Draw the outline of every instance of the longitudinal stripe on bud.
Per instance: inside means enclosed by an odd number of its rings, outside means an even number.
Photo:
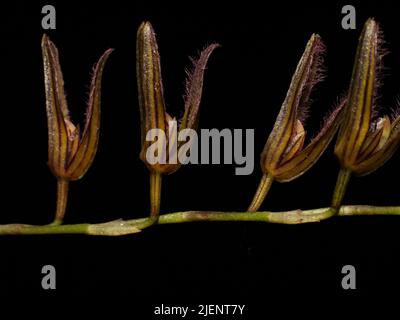
[[[71,181],[78,179],[84,175],[91,165],[96,154],[99,138],[101,106],[101,88],[102,76],[105,64],[109,56],[113,50],[109,49],[101,56],[94,69],[90,88],[90,92],[86,115],[85,125],[81,139],[71,160],[68,167],[68,175]]]
[[[352,75],[349,92],[348,101],[348,105],[345,112],[346,113],[344,121],[339,131],[337,143],[335,149],[335,153],[344,167],[349,167],[356,162],[364,142],[369,132],[376,85],[376,73],[378,54],[378,24],[372,19],[368,19],[361,34],[355,60],[355,64]]]
[[[63,86],[63,77],[59,62],[58,53],[57,49],[47,36],[43,34],[42,41],[42,51],[44,71],[45,93],[48,124],[48,156],[49,166],[54,175],[60,176],[64,176],[67,158],[68,146],[71,142],[68,138],[68,135],[65,120],[70,122],[68,109]]]
[[[308,42],[305,50],[293,76],[287,95],[284,101],[272,131],[265,146],[264,151],[266,154],[266,162],[273,170],[280,161],[286,150],[293,133],[296,119],[300,118],[305,110],[298,110],[298,108],[306,108],[307,101],[312,88],[318,80],[318,74],[321,61],[321,55],[323,51],[323,45],[319,35],[313,34]]]
[[[165,118],[165,103],[163,93],[163,88],[159,53],[154,31],[149,22],[143,22],[139,28],[137,34],[137,74],[138,88],[139,104],[141,116],[142,146],[143,150],[147,147],[146,138],[146,134],[152,129],[160,129],[165,132],[166,127]]]

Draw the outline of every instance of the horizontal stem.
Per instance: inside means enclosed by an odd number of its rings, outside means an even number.
[[[299,224],[322,221],[334,216],[335,212],[332,208],[317,208],[319,209],[301,210],[296,210],[280,212],[272,212],[268,211],[258,212],[225,212],[203,211],[194,211],[178,212],[160,215],[157,224],[171,224],[204,221],[251,221],[284,224]],[[28,235],[51,234],[81,234],[105,236],[116,236],[136,233],[154,224],[154,219],[150,218],[141,218],[129,220],[116,220],[104,223],[92,224],[85,223],[83,224],[59,225],[38,225],[14,224],[0,225],[0,235]],[[362,205],[355,205],[353,206],[342,206],[337,214],[340,216],[383,215],[400,215],[400,206],[390,206],[382,207]]]
[[[184,223],[186,222],[205,221],[252,221],[287,224],[298,224],[310,222],[317,222],[329,218],[332,214],[330,208],[320,209],[305,211],[297,210],[282,212],[236,212],[218,212],[196,211],[180,212],[167,214],[160,216],[159,224]]]
[[[112,236],[131,234],[133,233],[140,232],[140,229],[131,223],[127,223],[127,221],[120,220],[110,221],[110,222],[95,224],[91,224],[85,223],[81,224],[59,225],[53,223],[46,225],[9,224],[5,225],[0,225],[0,235],[31,235],[54,234],[85,234],[89,235]],[[147,224],[143,223],[137,225],[144,228],[147,227]],[[151,225],[151,219],[148,219],[149,221],[148,226]]]
[[[349,216],[370,215],[400,215],[400,207],[398,206],[379,206],[357,205],[352,205],[354,206],[348,205],[350,206],[343,206],[340,208],[339,215],[342,216]]]
[[[0,235],[31,235],[36,234],[34,235],[45,234],[86,234],[88,228],[90,224],[84,223],[86,224],[62,225],[55,224],[43,225],[38,225],[16,224],[12,224],[0,225]]]

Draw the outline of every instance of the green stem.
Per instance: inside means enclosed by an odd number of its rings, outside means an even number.
[[[281,212],[223,212],[201,211],[194,211],[178,212],[160,215],[156,224],[171,224],[204,221],[240,221],[244,222],[248,221],[284,224],[299,224],[322,221],[332,217],[337,212],[329,208],[320,208],[308,210],[296,210]],[[16,224],[0,225],[0,235],[29,235],[52,234],[82,234],[104,236],[116,236],[136,233],[155,224],[153,217],[128,220],[117,220],[104,223],[95,224],[55,225],[36,225]],[[379,207],[362,205],[356,205],[354,206],[342,206],[337,213],[338,216],[384,215],[400,215],[400,206]]]
[[[163,224],[180,223],[202,221],[253,221],[283,224],[297,224],[313,222],[318,222],[332,216],[328,208],[322,208],[307,211],[297,210],[282,212],[214,212],[196,211],[180,212],[162,215],[159,218],[158,224]]]
[[[343,200],[351,174],[351,170],[341,168],[339,172],[337,180],[332,199],[331,207],[336,213],[338,212]]]
[[[130,234],[140,232],[140,229],[131,223],[121,220],[110,221],[110,222],[95,224],[84,223],[82,224],[60,225],[51,224],[45,225],[36,225],[16,224],[0,225],[0,235],[32,235],[55,234],[81,234],[105,236],[114,236]],[[146,227],[146,224],[142,223],[138,226]]]
[[[378,206],[358,205],[350,205],[346,206],[342,206],[339,211],[339,215],[342,216],[353,216],[374,215],[400,215],[400,207],[398,206]]]
[[[68,197],[68,195],[69,181],[68,181],[64,179],[58,179],[57,182],[57,202],[55,218],[52,224],[53,225],[58,225],[62,224],[65,215]]]
[[[90,224],[60,225],[51,224],[47,225],[39,225],[13,224],[6,225],[0,225],[0,235],[30,235],[53,234],[83,234],[87,233],[87,229]]]
[[[274,179],[272,175],[268,174],[263,174],[263,175],[260,182],[256,192],[250,205],[247,211],[250,212],[256,212],[259,208],[265,199],[266,196],[272,184]]]

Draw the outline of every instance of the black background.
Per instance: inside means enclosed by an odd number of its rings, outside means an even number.
[[[148,172],[138,158],[140,147],[140,130],[135,71],[135,52],[136,30],[143,20],[151,21],[158,37],[168,113],[182,116],[185,67],[190,66],[189,56],[194,56],[207,44],[215,41],[223,45],[211,56],[206,73],[199,128],[255,128],[255,169],[251,176],[234,176],[234,165],[187,165],[163,180],[162,213],[187,210],[246,210],[260,179],[259,156],[286,93],[293,71],[312,32],[319,33],[327,46],[326,62],[327,78],[315,91],[311,117],[307,122],[308,137],[316,133],[322,119],[348,87],[358,36],[365,20],[372,15],[380,22],[390,54],[386,57],[380,103],[382,114],[396,107],[400,75],[400,41],[398,34],[400,23],[393,3],[380,1],[375,3],[354,3],[357,14],[357,30],[343,30],[341,24],[343,3],[257,3],[223,4],[199,2],[175,4],[125,2],[87,3],[82,2],[20,3],[3,8],[1,27],[1,87],[2,189],[0,223],[18,222],[44,224],[52,220],[55,207],[55,181],[47,167],[47,128],[40,42],[43,32],[41,25],[43,4],[53,4],[57,11],[57,28],[47,32],[59,49],[69,105],[74,122],[82,122],[92,66],[107,47],[116,48],[105,67],[102,96],[102,124],[99,149],[94,164],[82,180],[72,183],[65,223],[100,222],[121,218],[136,218],[148,215]],[[205,223],[157,226],[138,234],[116,238],[87,237],[82,235],[50,236],[1,236],[0,291],[2,295],[51,298],[67,295],[72,302],[77,297],[127,297],[131,314],[144,312],[143,319],[151,318],[152,308],[159,303],[245,303],[249,305],[247,316],[256,318],[269,313],[264,304],[270,296],[280,299],[330,297],[351,301],[355,298],[387,294],[399,288],[399,240],[400,220],[396,217],[340,217],[316,224],[291,226],[256,223]],[[332,145],[308,173],[288,184],[274,184],[262,209],[269,210],[323,207],[329,205],[338,169]],[[399,152],[383,168],[367,177],[352,179],[345,200],[349,204],[398,205]],[[45,292],[41,287],[41,267],[46,264],[55,265],[57,272],[57,290]],[[341,268],[347,264],[355,265],[357,272],[357,290],[344,291],[341,287]]]

